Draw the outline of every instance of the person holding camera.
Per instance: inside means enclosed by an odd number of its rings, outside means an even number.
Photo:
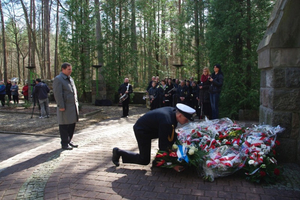
[[[223,85],[223,81],[224,79],[223,74],[221,70],[221,66],[218,64],[217,63],[214,67],[214,71],[208,80],[210,81],[210,85],[209,89],[211,106],[212,110],[212,119],[217,119],[219,116],[219,110],[218,106],[220,97],[221,90]]]
[[[49,105],[48,94],[50,90],[48,86],[44,83],[40,80],[42,79],[37,78],[36,80],[36,84],[33,91],[33,95],[36,95],[37,98],[41,109],[41,116],[38,118],[49,118]]]

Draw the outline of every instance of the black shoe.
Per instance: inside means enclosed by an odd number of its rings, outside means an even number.
[[[119,148],[115,147],[116,148],[113,148],[112,154],[113,152],[112,158],[112,162],[118,167],[119,166],[119,162],[120,156],[118,152],[119,152]]]
[[[78,148],[78,145],[74,144],[71,142],[70,141],[69,145],[74,148]]]
[[[62,146],[62,149],[66,150],[70,150],[74,149],[70,146],[68,145],[66,146]]]

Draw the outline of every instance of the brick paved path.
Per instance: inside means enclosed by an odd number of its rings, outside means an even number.
[[[47,200],[58,199],[141,199],[199,199],[203,200],[236,199],[266,200],[271,199],[285,200],[300,199],[300,168],[296,165],[286,165],[285,179],[276,185],[270,186],[256,185],[245,180],[237,174],[222,178],[218,178],[213,182],[206,182],[197,176],[197,172],[186,170],[180,173],[167,169],[151,169],[151,165],[145,166],[126,164],[122,164],[117,168],[111,163],[112,148],[116,146],[123,149],[137,151],[137,145],[133,133],[132,127],[138,116],[129,116],[131,117],[102,122],[77,133],[73,140],[81,146],[71,151],[61,151],[59,138],[41,139],[40,145],[29,150],[25,150],[8,159],[0,161],[0,199],[6,200],[13,199],[43,199]],[[155,139],[152,144],[152,151],[153,157],[157,150],[157,143]]]

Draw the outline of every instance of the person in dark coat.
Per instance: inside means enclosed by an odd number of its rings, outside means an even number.
[[[63,63],[61,67],[61,71],[59,75],[54,78],[53,85],[53,91],[55,100],[57,104],[57,117],[58,121],[61,140],[62,149],[67,150],[71,150],[75,148],[79,146],[73,143],[72,144],[72,140],[75,129],[76,122],[78,122],[79,113],[78,104],[79,106],[77,95],[77,90],[73,78],[70,76],[72,72],[72,67],[70,63]]]
[[[190,107],[194,108],[197,112],[199,96],[199,89],[197,85],[196,81],[192,81],[191,84],[190,92],[191,90],[190,99]]]
[[[11,87],[10,88],[11,94],[13,97],[14,104],[17,104],[15,103],[19,104],[19,95],[18,88],[19,90],[17,83],[18,82],[13,82]]]
[[[223,85],[223,81],[224,79],[223,74],[221,70],[221,66],[218,64],[214,66],[214,71],[211,76],[208,80],[210,81],[210,87],[209,89],[211,106],[212,110],[212,119],[217,119],[219,116],[219,110],[218,106],[220,97],[221,90]]]
[[[188,97],[190,96],[189,89],[186,85],[185,81],[183,80],[181,80],[180,84],[177,89],[177,101],[178,103],[182,103],[188,105]]]
[[[172,106],[176,107],[173,104],[173,96],[175,92],[176,94],[176,89],[173,84],[172,81],[172,79],[170,78],[168,78],[167,84],[165,92],[165,106]]]
[[[10,90],[12,85],[10,80],[7,80],[6,87],[6,95],[8,96],[8,100],[11,101],[11,90]]]
[[[129,80],[130,79],[126,78],[124,79],[124,83],[120,85],[119,89],[118,90],[119,95],[120,93],[120,98],[123,100],[120,100],[122,104],[123,111],[123,115],[120,117],[128,117],[129,113],[129,106],[130,98],[130,94],[133,92],[132,87],[129,83]],[[123,96],[124,94],[124,98]]]
[[[152,76],[151,82],[150,80],[146,89],[146,91],[147,93],[152,86],[152,82],[155,81],[156,81],[156,77],[154,76]]]
[[[41,119],[45,118],[49,118],[50,111],[49,108],[49,103],[48,94],[50,91],[49,87],[44,83],[42,82],[40,78],[37,78],[36,80],[36,84],[33,91],[33,96],[37,97],[41,111],[41,115],[40,117]]]
[[[3,107],[5,106],[5,100],[6,90],[6,86],[5,86],[3,81],[0,81],[0,100]]]
[[[208,79],[210,76],[210,72],[208,67],[205,67],[203,70],[203,74],[201,75],[199,87],[199,98],[200,108],[199,117],[200,119],[203,118],[204,114],[209,119],[211,119],[211,113],[212,113],[211,109],[210,100],[209,87],[211,83],[210,82]]]
[[[159,95],[156,81],[153,81],[152,83],[152,87],[150,88],[148,93],[149,93],[150,106],[150,110],[154,110],[154,109],[158,108]]]
[[[139,153],[135,153],[119,149],[118,147],[113,148],[113,152],[112,161],[116,166],[119,166],[119,160],[122,156],[122,163],[130,163],[143,165],[147,165],[150,163],[151,151],[151,140],[157,138],[158,138],[158,142],[159,150],[165,151],[173,145],[177,138],[177,134],[175,133],[175,129],[178,123],[183,124],[187,123],[189,120],[193,120],[194,109],[184,104],[178,103],[175,108],[173,107],[164,107],[160,108],[150,111],[138,119],[133,127],[139,150]]]

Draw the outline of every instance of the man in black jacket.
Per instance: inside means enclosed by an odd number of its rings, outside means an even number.
[[[33,95],[38,99],[41,110],[41,114],[40,118],[49,118],[49,105],[48,94],[50,90],[48,86],[44,83],[40,81],[42,80],[38,78],[36,80],[36,84],[33,91]]]
[[[129,108],[130,94],[133,92],[132,87],[129,83],[129,79],[127,78],[125,78],[124,81],[124,83],[120,85],[119,90],[118,88],[118,92],[120,95],[120,102],[122,103],[123,113],[122,117],[128,117],[129,112]]]
[[[138,119],[133,128],[138,145],[139,153],[135,153],[127,151],[121,150],[116,147],[113,150],[112,162],[117,166],[119,166],[119,158],[122,157],[123,163],[130,163],[143,165],[147,165],[150,163],[151,151],[151,140],[157,138],[159,139],[159,150],[168,150],[173,144],[177,139],[177,134],[175,133],[175,129],[178,123],[183,124],[187,123],[189,120],[193,120],[194,109],[184,104],[178,103],[175,108],[173,107],[164,107],[153,110],[148,112],[140,118]]]

